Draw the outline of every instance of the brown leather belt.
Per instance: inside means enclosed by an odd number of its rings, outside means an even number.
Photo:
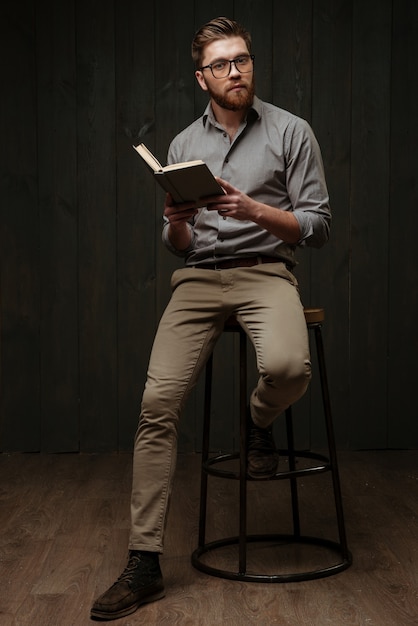
[[[284,261],[276,257],[267,256],[263,255],[258,255],[260,256],[246,257],[226,260],[214,263],[206,263],[200,264],[193,266],[197,269],[208,269],[215,270],[228,269],[242,267],[251,267],[259,264],[270,263],[279,263]]]

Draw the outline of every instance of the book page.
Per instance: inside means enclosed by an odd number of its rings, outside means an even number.
[[[146,162],[151,168],[154,172],[159,171],[163,169],[160,163],[144,144],[140,144],[137,146],[133,146],[138,153]]]
[[[170,171],[178,169],[181,169],[189,167],[195,167],[195,166],[204,164],[205,163],[201,160],[194,160],[196,161],[192,161],[177,163],[169,165],[162,167],[163,171]]]

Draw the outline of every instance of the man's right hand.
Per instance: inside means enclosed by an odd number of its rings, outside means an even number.
[[[193,201],[182,203],[174,203],[171,195],[168,192],[166,195],[164,209],[164,215],[168,220],[172,224],[176,224],[190,220],[193,216],[197,214],[198,210],[195,205]]]
[[[169,227],[168,236],[171,244],[179,251],[185,250],[190,246],[191,240],[191,229],[187,222],[197,214],[198,210],[196,207],[194,202],[174,203],[171,195],[168,192],[166,195],[164,209],[164,216],[169,220]]]

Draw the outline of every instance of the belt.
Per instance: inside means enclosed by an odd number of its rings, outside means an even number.
[[[200,264],[193,266],[197,269],[208,269],[215,270],[228,269],[242,267],[251,267],[259,264],[270,263],[279,263],[284,261],[276,257],[267,256],[263,255],[258,255],[260,256],[245,257],[233,259],[230,259],[213,263],[206,263]]]

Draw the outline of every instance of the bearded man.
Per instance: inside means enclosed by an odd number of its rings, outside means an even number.
[[[328,240],[331,216],[320,150],[312,130],[306,121],[255,97],[254,66],[250,34],[238,22],[222,17],[208,22],[196,33],[191,45],[197,83],[209,95],[209,103],[203,115],[175,137],[169,148],[168,163],[204,159],[226,194],[208,198],[207,206],[197,209],[192,202],[176,204],[167,193],[164,209],[163,241],[173,253],[184,258],[185,267],[174,272],[171,282],[172,296],[160,322],[151,353],[134,450],[131,508],[131,527],[128,565],[120,577],[93,605],[91,617],[101,619],[116,619],[134,612],[140,605],[163,597],[164,589],[159,560],[164,544],[164,533],[176,461],[178,426],[184,405],[229,317],[234,314],[254,345],[259,375],[259,380],[249,399],[248,418],[248,474],[255,479],[273,477],[277,470],[278,458],[271,427],[275,419],[304,394],[310,381],[311,369],[306,323],[294,273],[295,251],[298,246],[320,247]]]

